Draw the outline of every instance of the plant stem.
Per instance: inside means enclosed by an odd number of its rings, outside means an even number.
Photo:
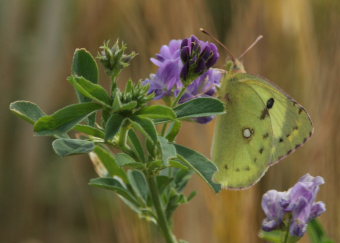
[[[182,97],[185,93],[187,89],[187,87],[186,87],[182,89],[179,94],[176,98],[172,105],[171,106],[171,107],[175,107],[178,103]]]
[[[289,236],[289,232],[291,223],[290,224],[291,218],[292,217],[289,217],[288,222],[287,230],[285,235],[283,243],[288,243]]]
[[[172,234],[171,229],[165,215],[164,209],[162,206],[161,202],[160,197],[155,179],[155,177],[151,175],[148,176],[148,181],[151,194],[152,201],[156,211],[157,215],[157,222],[162,231],[167,243],[177,243],[177,241],[174,235]]]

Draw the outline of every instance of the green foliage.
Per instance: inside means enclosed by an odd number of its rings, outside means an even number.
[[[148,106],[143,108],[139,111],[136,114],[140,116],[149,118],[154,119],[167,119],[171,120],[176,118],[176,113],[169,107],[158,105],[154,105],[152,106]]]
[[[263,239],[272,243],[297,243],[300,239],[299,237],[293,236],[288,233],[286,228],[281,230],[275,230],[268,232],[261,230],[259,234],[259,237]]]
[[[111,47],[109,41],[104,42],[104,44],[100,47],[101,51],[99,52],[97,57],[103,65],[105,68],[108,75],[112,77],[116,77],[120,72],[123,68],[125,68],[129,65],[131,61],[137,54],[134,52],[127,54],[125,52],[127,48],[127,47],[123,41],[120,45],[118,39]]]
[[[123,124],[125,119],[125,117],[117,113],[113,113],[109,118],[105,126],[105,140],[107,141],[113,139],[113,138],[117,133]]]
[[[101,85],[95,84],[88,80],[83,77],[75,76],[69,76],[68,80],[74,87],[74,88],[84,96],[105,106],[109,108],[110,108],[111,104],[111,100],[109,96],[106,91]]]
[[[80,104],[75,104],[67,106],[59,110],[51,115],[41,117],[35,122],[34,127],[34,131],[39,135],[52,136],[56,135],[57,136],[62,136],[74,127],[78,123],[88,116],[93,112],[103,107],[99,104],[91,103],[82,103]]]
[[[10,107],[9,107],[12,112],[21,118],[27,121],[32,124],[33,124],[40,118],[46,115],[40,108],[39,106],[31,102],[27,101],[15,101],[10,104]]]
[[[197,173],[212,187],[215,192],[219,192],[221,189],[221,185],[217,184],[212,181],[212,177],[213,175],[217,170],[216,166],[211,161],[201,154],[195,151],[180,145],[176,144],[175,146],[178,154],[179,154],[182,161],[191,168]]]
[[[95,145],[92,141],[88,141],[80,139],[67,139],[61,138],[53,141],[52,146],[57,155],[62,156],[66,156],[73,155],[77,154],[88,153],[94,150],[95,146]]]
[[[176,112],[178,120],[179,119],[193,118],[200,117],[209,116],[223,114],[224,112],[224,105],[220,100],[213,98],[196,98],[182,104],[176,107],[174,110]]]
[[[81,76],[95,84],[99,82],[99,76],[97,64],[95,60],[91,54],[85,49],[76,49],[73,57],[72,68],[72,74],[77,76]]]
[[[91,54],[85,49],[76,49],[73,57],[72,66],[72,75],[84,77],[84,79],[88,80],[94,84],[98,83],[99,79],[98,67],[97,66],[96,62]],[[92,100],[90,98],[85,96],[77,90],[76,91],[77,95],[80,102],[80,103],[89,102]],[[89,116],[89,121],[90,125],[94,125],[96,118],[96,114],[91,114],[93,115]]]
[[[176,147],[165,138],[160,136],[158,137],[159,141],[161,150],[162,158],[162,160],[166,166],[167,166],[170,159],[178,157],[177,156]]]
[[[130,120],[132,124],[135,128],[136,129],[140,131],[148,138],[155,143],[157,143],[157,132],[154,124],[152,120],[148,118],[144,118],[140,116],[134,116],[136,117],[131,117]]]
[[[110,152],[103,148],[99,146],[96,146],[94,150],[95,153],[103,164],[109,173],[110,176],[117,176],[121,178],[124,182],[128,182],[128,179],[125,171],[120,167],[115,158]]]
[[[317,219],[313,219],[308,225],[308,234],[311,241],[311,243],[334,243],[334,241],[328,238],[322,226],[318,220]]]
[[[100,138],[104,139],[104,132],[100,129],[87,125],[79,124],[77,124],[74,128],[74,130],[91,136]]]
[[[155,94],[149,94],[149,86],[140,81],[134,84],[130,79],[124,90],[119,89],[117,83],[117,76],[124,67],[128,66],[135,53],[125,54],[126,46],[117,42],[111,48],[107,42],[102,47],[98,58],[103,64],[112,81],[109,92],[99,82],[98,67],[92,55],[84,49],[77,49],[74,54],[72,65],[72,72],[68,79],[76,91],[80,103],[64,107],[50,115],[46,115],[37,105],[27,101],[18,101],[10,104],[10,110],[20,117],[34,125],[34,131],[39,135],[45,135],[57,138],[53,141],[52,146],[57,155],[62,156],[81,154],[89,154],[92,161],[99,172],[100,178],[91,179],[89,185],[111,190],[125,203],[141,217],[165,227],[171,220],[173,212],[181,205],[188,202],[197,194],[192,191],[188,196],[182,192],[195,171],[218,193],[220,186],[212,182],[212,175],[216,170],[214,164],[202,155],[185,147],[173,144],[181,128],[181,120],[224,113],[223,103],[216,99],[210,98],[198,98],[179,105],[174,108],[162,105],[147,105],[153,98]],[[165,123],[162,130],[157,126],[161,123]]]

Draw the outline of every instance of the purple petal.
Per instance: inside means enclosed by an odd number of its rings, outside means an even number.
[[[324,202],[316,202],[318,203],[314,203],[311,209],[310,218],[311,219],[313,219],[319,216],[326,211],[326,207]]]
[[[188,47],[188,39],[183,39],[181,43],[181,49],[185,47]]]
[[[180,76],[182,80],[186,80],[188,76],[189,70],[189,63],[185,63],[181,70],[180,75]]]
[[[195,69],[195,73],[200,74],[204,73],[204,72],[206,69],[206,65],[204,60],[203,59],[199,59],[199,62],[198,60],[197,65]]]
[[[199,117],[195,119],[198,123],[202,124],[206,124],[213,120],[214,116],[208,116],[204,117]]]
[[[189,60],[190,50],[188,46],[182,48],[180,53],[182,62],[185,63]]]
[[[276,220],[271,219],[271,220],[266,218],[266,219],[263,220],[262,224],[262,228],[263,230],[268,232],[269,231],[275,230],[276,229],[280,226],[280,222]]]
[[[307,229],[307,224],[303,222],[297,221],[295,221],[291,224],[290,229],[290,234],[294,236],[301,237],[303,236]]]

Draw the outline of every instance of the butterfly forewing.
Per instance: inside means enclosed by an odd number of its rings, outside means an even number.
[[[292,152],[308,140],[312,132],[312,125],[309,117],[301,105],[265,80],[249,74],[237,74],[228,80],[225,80],[226,84],[224,88],[220,93],[221,97],[225,101],[227,113],[217,118],[217,123],[215,133],[213,148],[213,158],[218,167],[219,171],[215,174],[214,179],[217,182],[228,188],[245,188],[250,186],[257,182],[263,175],[269,166]]]
[[[265,107],[265,111],[268,115],[262,118],[271,120],[273,134],[272,157],[269,163],[271,164],[283,158],[293,152],[307,141],[310,136],[312,135],[313,129],[312,123],[308,114],[302,106],[289,96],[272,85],[269,82],[255,76],[247,74],[245,79],[239,81],[250,86],[258,93],[260,98],[267,104],[270,99],[272,104],[270,108]]]

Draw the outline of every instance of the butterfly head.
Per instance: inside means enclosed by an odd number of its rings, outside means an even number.
[[[232,60],[228,60],[226,64],[226,69],[227,73],[231,74],[240,73],[246,73],[245,69],[242,62],[240,60],[236,59]]]

